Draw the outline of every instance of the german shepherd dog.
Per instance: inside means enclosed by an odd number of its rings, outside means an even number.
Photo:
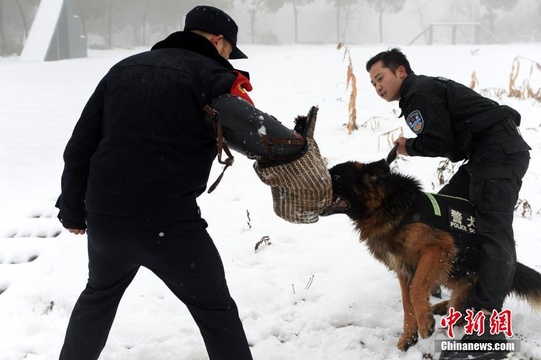
[[[437,207],[434,201],[435,194],[428,194],[421,191],[420,183],[414,178],[390,171],[388,160],[369,163],[345,162],[330,168],[334,199],[333,204],[323,212],[323,216],[340,213],[347,214],[360,234],[360,242],[365,242],[372,255],[397,275],[401,289],[404,315],[403,332],[397,344],[399,349],[405,351],[417,342],[418,337],[427,338],[433,333],[435,325],[434,315],[446,315],[450,306],[461,311],[476,279],[476,259],[480,256],[479,249],[474,246],[461,244],[469,244],[466,233],[474,233],[474,228],[469,226],[465,216],[458,215],[474,214],[472,205],[467,200],[448,197],[451,201],[461,202],[450,207],[466,205],[465,210],[451,210],[446,221],[462,232],[465,238],[459,232],[438,228],[419,217],[423,207]],[[528,301],[533,308],[541,309],[541,274],[518,262],[511,292]],[[431,289],[441,285],[452,291],[449,299],[431,306],[429,299]],[[440,211],[440,216],[446,211]]]

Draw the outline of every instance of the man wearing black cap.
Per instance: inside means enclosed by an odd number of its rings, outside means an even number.
[[[225,12],[209,6],[198,6],[187,14],[185,31],[173,33],[148,51],[123,60],[111,68],[96,88],[85,107],[64,152],[65,167],[62,177],[62,193],[57,204],[62,223],[71,233],[84,234],[88,228],[89,279],[73,310],[60,356],[64,360],[97,360],[105,344],[123,293],[135,276],[140,266],[147,267],[157,275],[188,308],[201,331],[210,359],[235,360],[248,360],[252,358],[236,305],[230,295],[218,252],[206,230],[207,224],[201,217],[195,198],[204,191],[216,150],[215,136],[208,131],[203,122],[203,108],[219,95],[233,93],[251,102],[245,91],[251,89],[247,73],[234,70],[228,59],[247,58],[236,46],[238,26]]]
[[[281,128],[278,121],[254,108],[246,92],[251,90],[248,74],[234,69],[227,59],[247,58],[237,47],[237,25],[225,12],[211,6],[199,6],[187,13],[184,31],[173,33],[146,52],[129,57],[114,65],[100,82],[84,108],[64,152],[65,165],[61,182],[61,194],[58,200],[59,218],[68,231],[75,234],[88,234],[89,275],[87,284],[76,303],[72,312],[60,356],[60,360],[97,360],[104,347],[122,296],[142,265],[154,272],[188,308],[201,331],[210,360],[248,360],[252,358],[236,305],[229,292],[220,255],[206,230],[207,224],[202,217],[195,199],[205,190],[214,158],[221,147],[220,136],[236,139],[238,134],[255,133],[249,141],[240,140],[238,149],[247,154],[272,145],[272,139],[262,142],[257,132],[242,132],[250,122],[247,113],[262,114],[257,120],[292,137],[272,151],[272,155],[293,154],[274,175],[275,159],[259,153],[258,161],[269,160],[260,170],[261,177],[292,175],[305,195],[312,186],[314,190],[307,207],[295,188],[290,189],[274,183],[273,194],[279,190],[295,199],[295,213],[282,209],[277,214],[293,222],[313,222],[332,197],[330,177],[313,138],[315,109],[299,132]],[[209,127],[209,104],[220,110],[222,126]],[[296,177],[308,179],[305,187]],[[224,114],[232,107],[238,110]],[[253,148],[244,149],[244,142]],[[304,169],[311,169],[308,176]]]
[[[186,15],[184,31],[203,31],[212,34],[218,34],[226,40],[232,47],[231,54],[225,59],[237,59],[248,58],[245,54],[236,47],[237,39],[238,27],[231,17],[219,9],[208,6],[197,6]]]

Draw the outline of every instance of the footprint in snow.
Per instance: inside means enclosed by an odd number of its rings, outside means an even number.
[[[40,256],[36,254],[29,255],[13,254],[10,255],[12,256],[6,257],[0,257],[0,265],[4,264],[7,265],[11,265],[29,263],[34,261]],[[2,285],[0,285],[0,290],[2,287]]]
[[[12,231],[8,233],[5,237],[10,238],[27,238],[31,237],[44,238],[56,238],[61,234],[62,230],[58,229],[32,229],[24,229],[16,231]]]
[[[56,211],[52,208],[47,210],[37,210],[29,214],[28,218],[19,221],[10,229],[4,234],[0,233],[0,237],[15,238],[28,238],[32,237],[41,238],[57,238],[62,232],[62,228],[56,217]]]

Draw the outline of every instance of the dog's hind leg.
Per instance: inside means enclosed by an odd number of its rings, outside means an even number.
[[[433,297],[442,298],[442,290],[440,285],[438,284],[439,285],[434,285],[431,290],[431,294]]]
[[[416,344],[418,339],[417,322],[413,306],[411,302],[410,291],[410,281],[404,274],[398,273],[397,275],[399,280],[402,296],[402,300],[404,316],[403,333],[401,337],[398,342],[397,346],[400,350],[405,351],[411,346]]]
[[[452,308],[457,311],[464,312],[464,305],[471,291],[472,287],[467,278],[462,278],[457,281],[448,282],[446,285],[452,290],[451,295],[449,300],[446,300],[432,306],[432,311],[434,315],[438,315],[445,316],[449,314],[449,309]],[[466,324],[465,318],[461,317],[455,324],[455,326],[462,326]]]
[[[440,315],[442,316],[447,314],[448,312],[448,300],[445,300],[433,305],[432,304],[431,310],[432,308],[432,313],[435,315]]]
[[[472,289],[472,286],[466,278],[463,278],[457,281],[456,281],[452,289],[452,292],[448,304],[448,309],[452,307],[456,310],[462,312],[465,310],[464,305]]]

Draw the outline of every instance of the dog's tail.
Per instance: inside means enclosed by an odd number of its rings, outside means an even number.
[[[511,291],[520,298],[526,300],[531,306],[535,310],[541,311],[541,274],[521,263],[517,262],[516,269]]]

